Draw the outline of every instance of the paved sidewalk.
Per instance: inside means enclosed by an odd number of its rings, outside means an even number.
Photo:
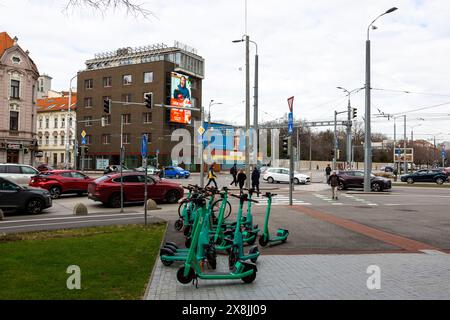
[[[384,254],[362,255],[327,255],[261,256],[258,261],[258,272],[255,282],[247,285],[240,281],[215,281],[199,280],[199,289],[192,285],[181,285],[176,279],[176,274],[179,266],[164,267],[158,259],[146,299],[171,300],[198,299],[202,300],[215,299],[221,300],[240,299],[282,300],[353,299],[363,300],[424,299],[450,299],[450,255],[430,251],[426,254]],[[367,286],[367,280],[372,275],[367,273],[367,267],[377,265],[381,271],[381,290],[369,290]],[[219,270],[227,271],[227,262],[225,256],[219,256]]]

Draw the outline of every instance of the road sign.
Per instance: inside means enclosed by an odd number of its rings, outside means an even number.
[[[288,100],[289,109],[292,114],[293,111],[293,107],[294,97],[290,97]]]
[[[84,145],[86,144],[86,138],[84,137],[82,137],[81,144]]]
[[[293,134],[294,128],[293,117],[293,113],[291,112],[289,113],[288,122],[288,134],[291,135]]]
[[[444,158],[446,157],[446,150],[444,146],[441,151],[441,155],[443,159]]]
[[[84,139],[87,134],[84,129],[81,133],[81,135]]]
[[[141,140],[141,152],[142,158],[146,158],[147,157],[148,149],[148,136],[147,134],[143,134]]]
[[[401,149],[398,149],[398,147],[395,151],[396,154],[399,155],[402,153]]]
[[[203,126],[200,126],[197,131],[201,136],[204,134],[206,130],[205,129]]]

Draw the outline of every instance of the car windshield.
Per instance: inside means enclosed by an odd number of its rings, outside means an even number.
[[[175,167],[176,170],[180,170],[183,171],[184,169],[180,167]]]

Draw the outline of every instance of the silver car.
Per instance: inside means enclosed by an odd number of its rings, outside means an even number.
[[[21,186],[28,186],[29,184],[30,178],[34,176],[39,174],[38,170],[31,166],[22,164],[0,164],[0,177],[8,180],[12,182]]]

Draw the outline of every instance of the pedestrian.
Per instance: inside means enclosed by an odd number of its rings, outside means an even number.
[[[260,173],[259,169],[255,166],[254,171],[253,169],[251,178],[252,182],[252,189],[258,193],[258,197],[259,197],[259,193],[260,191],[259,187],[260,181]]]
[[[334,200],[338,200],[337,191],[338,189],[339,179],[335,171],[333,171],[329,178],[328,184],[330,184],[332,192],[332,199]]]
[[[212,182],[217,190],[218,188],[217,184],[215,180],[216,176],[214,170],[214,165],[211,165],[208,171],[208,182],[206,186],[207,188]]]
[[[231,185],[235,184],[233,185],[237,186],[237,175],[238,173],[237,164],[234,164],[232,168],[231,167],[230,172],[231,176],[232,174],[233,180],[230,185]]]
[[[247,178],[247,177],[243,170],[240,170],[238,176],[237,175],[237,179],[239,186],[241,194],[242,193],[245,182]]]
[[[159,178],[161,179],[165,177],[165,168],[166,167],[162,166],[160,171],[159,172]]]
[[[328,164],[325,170],[326,172],[326,176],[327,182],[329,185],[329,181],[330,175],[332,170],[330,164]]]

